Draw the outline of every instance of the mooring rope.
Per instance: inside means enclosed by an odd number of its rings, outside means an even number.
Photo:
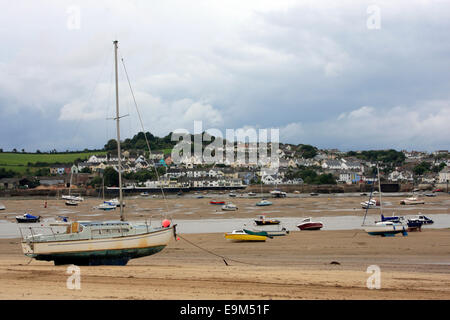
[[[189,240],[178,234],[177,235],[178,237],[184,240],[188,243],[212,255],[222,258],[225,264],[228,266],[228,264],[226,260],[235,262],[248,265],[258,266],[257,264],[241,261],[233,259],[220,255],[202,247],[194,243]]]

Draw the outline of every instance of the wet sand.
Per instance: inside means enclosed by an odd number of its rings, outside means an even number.
[[[55,266],[50,262],[36,261],[23,256],[18,239],[0,239],[0,280],[2,284],[0,299],[208,299],[373,299],[450,299],[450,229],[428,230],[412,232],[406,237],[399,236],[387,238],[373,237],[357,230],[339,231],[295,231],[284,237],[269,239],[263,243],[230,242],[220,233],[182,235],[179,241],[174,240],[161,252],[152,256],[131,260],[127,266],[81,266],[81,290],[67,290],[67,266]],[[366,272],[369,265],[379,265],[381,272],[381,289],[367,289],[366,282],[370,274]],[[201,250],[190,242],[208,251]]]
[[[265,207],[257,207],[256,204],[262,197],[243,197],[231,198],[226,195],[209,195],[204,198],[198,199],[192,194],[180,197],[170,196],[165,202],[161,197],[155,198],[150,197],[144,198],[139,196],[125,197],[125,217],[130,220],[159,219],[164,215],[175,220],[214,218],[252,218],[259,214],[265,213],[269,216],[278,217],[296,217],[300,219],[306,217],[341,216],[364,216],[365,211],[359,203],[368,199],[368,196],[322,195],[315,197],[311,197],[303,195],[284,198],[269,198],[273,205]],[[119,210],[105,211],[92,209],[104,200],[96,198],[87,198],[77,206],[66,206],[64,200],[35,198],[29,198],[24,199],[10,198],[0,199],[2,203],[6,206],[6,210],[0,211],[0,219],[11,221],[15,221],[15,216],[27,212],[47,218],[56,217],[61,215],[80,220],[103,220],[108,219],[113,220],[119,218]],[[419,213],[428,214],[450,214],[450,195],[442,193],[435,197],[422,197],[426,204],[414,205],[400,205],[400,200],[407,198],[394,195],[383,195],[382,201],[384,215],[390,215],[394,212],[400,215],[415,215]],[[222,211],[220,205],[212,205],[208,202],[215,199],[234,203],[238,206],[238,211]],[[370,209],[368,214],[378,214],[379,209]],[[46,200],[48,208],[43,208]]]
[[[450,229],[425,229],[421,232],[410,232],[407,237],[400,236],[383,238],[370,236],[361,230],[329,231],[293,231],[287,236],[270,239],[262,243],[234,243],[225,239],[223,233],[181,234],[179,242],[174,240],[161,252],[152,256],[131,260],[127,266],[109,266],[81,267],[81,290],[67,290],[67,266],[54,266],[52,262],[31,260],[22,254],[19,239],[0,239],[0,246],[0,299],[228,299],[450,299]],[[210,198],[199,199],[186,197],[168,199],[167,203],[174,219],[230,218],[251,217],[260,212],[275,211],[271,216],[292,217],[335,215],[355,215],[354,210],[362,215],[363,211],[358,204],[368,197],[323,197],[273,199],[274,205],[266,208],[253,208],[258,199],[230,198],[222,196],[225,201],[231,201],[239,206],[239,210],[218,215],[215,210],[221,210],[209,204]],[[0,200],[8,208],[0,213],[1,218],[13,221],[15,215],[31,208],[31,212],[48,218],[66,214],[72,218],[88,220],[118,219],[118,212],[102,213],[91,208],[100,203],[99,199],[87,199],[77,207],[66,207],[63,200],[47,199],[47,208],[43,207],[44,199],[18,199],[10,198]],[[399,206],[400,197],[382,197],[387,209],[394,208],[399,214],[436,213],[448,213],[450,195],[441,195],[434,198],[424,198],[427,204],[415,206]],[[166,210],[163,199],[127,198],[126,203],[129,219],[157,217]],[[366,272],[369,265],[378,265],[381,270],[381,289],[369,290],[365,284],[370,274]]]

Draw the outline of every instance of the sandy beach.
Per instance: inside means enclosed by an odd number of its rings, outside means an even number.
[[[225,299],[284,299],[450,299],[450,229],[429,229],[425,227],[422,232],[410,232],[407,237],[398,236],[385,238],[369,236],[363,230],[315,231],[292,231],[286,236],[273,238],[261,243],[236,243],[226,240],[223,233],[180,234],[180,240],[174,240],[161,252],[152,256],[131,260],[127,266],[110,266],[80,267],[81,290],[71,290],[67,288],[67,266],[55,266],[50,262],[32,260],[24,256],[17,238],[0,240],[0,280],[2,284],[0,299]],[[323,208],[327,215],[355,215],[351,208],[362,214],[359,204],[364,197],[322,197],[274,199],[271,210],[278,210],[273,215],[285,217],[324,215],[323,211],[311,211]],[[117,219],[117,214],[108,213],[86,217],[99,212],[91,210],[93,206],[99,203],[98,199],[88,199],[75,208],[65,208],[63,200],[49,199],[12,199],[1,199],[7,208],[0,216],[9,221],[26,209],[33,208],[32,212],[47,217],[53,217],[61,214],[60,210],[67,210],[71,218],[94,220],[109,218]],[[180,210],[173,212],[173,219],[196,219],[209,218],[217,208],[212,208],[208,198],[198,199],[185,197],[168,199],[168,207]],[[157,216],[163,210],[165,205],[162,199],[126,198],[127,210],[133,218]],[[398,213],[403,214],[414,214],[420,210],[425,213],[448,213],[449,195],[442,195],[425,200],[426,204]],[[253,207],[256,199],[237,199],[229,200],[239,206],[239,211],[226,213],[222,218],[254,216],[256,210],[241,210],[247,207]],[[381,273],[381,289],[367,289],[366,281],[371,275],[366,269],[372,265],[379,266]],[[402,208],[399,197],[382,197],[387,207]],[[42,205],[47,201],[47,209]]]

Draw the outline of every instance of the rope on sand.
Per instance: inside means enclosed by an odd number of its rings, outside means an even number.
[[[188,240],[182,236],[178,234],[177,235],[178,237],[184,240],[188,243],[212,255],[222,258],[225,264],[225,265],[229,266],[229,265],[226,260],[227,260],[243,264],[257,266],[257,264],[241,261],[229,258],[215,253],[207,249],[203,248],[196,244]]]

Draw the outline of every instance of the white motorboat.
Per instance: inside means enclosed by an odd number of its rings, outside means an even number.
[[[375,208],[380,206],[380,202],[374,199],[372,199],[367,201],[361,202],[361,204],[363,209],[371,208]]]
[[[410,197],[405,199],[404,199],[400,201],[400,204],[403,205],[413,205],[422,204],[426,203],[424,201],[419,199],[416,197]]]
[[[302,220],[297,226],[300,230],[319,230],[323,227],[323,223],[320,221],[313,221],[311,217],[310,217]]]
[[[227,204],[222,206],[222,210],[225,211],[234,211],[238,210],[237,206],[232,203],[227,203]]]
[[[386,237],[387,236],[395,236],[395,234],[402,233],[403,236],[407,236],[409,234],[407,232],[408,228],[407,224],[403,223],[398,217],[394,216],[390,218],[385,218],[383,214],[382,207],[382,202],[381,197],[382,197],[380,180],[378,164],[377,166],[378,183],[379,191],[379,196],[380,212],[382,220],[371,225],[366,225],[365,222],[368,210],[371,206],[367,206],[362,225],[364,227],[364,231],[370,235]],[[369,203],[374,199],[369,198]],[[373,195],[376,192],[372,192]]]
[[[84,198],[80,196],[66,195],[62,195],[62,199],[72,201],[77,201],[81,202],[84,201]]]
[[[115,198],[107,201],[105,201],[103,202],[112,206],[120,207],[120,203],[119,199]],[[125,206],[125,204],[126,203],[122,202],[122,206]]]
[[[274,197],[279,198],[286,197],[287,195],[287,193],[277,189],[275,190],[270,191],[270,194]]]

